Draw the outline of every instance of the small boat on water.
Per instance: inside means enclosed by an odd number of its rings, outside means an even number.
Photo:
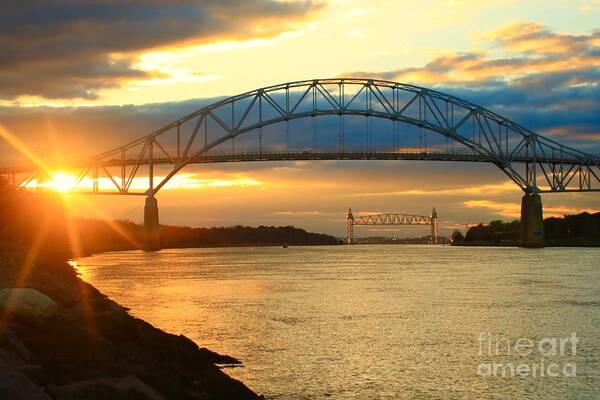
[[[285,241],[282,245],[282,248],[288,248],[288,245]]]

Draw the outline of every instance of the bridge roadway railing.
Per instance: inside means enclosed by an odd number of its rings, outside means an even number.
[[[279,149],[272,151],[245,151],[241,149],[235,152],[207,152],[186,160],[169,157],[150,157],[118,159],[85,160],[66,163],[58,169],[72,173],[77,179],[70,191],[79,193],[102,194],[129,194],[140,195],[146,193],[132,190],[126,183],[133,169],[137,170],[152,163],[154,166],[153,173],[164,166],[174,169],[179,163],[194,164],[267,161],[334,160],[400,160],[433,161],[490,162],[489,157],[473,151],[464,149],[451,151],[441,148],[420,149],[352,150],[341,151],[337,149],[326,148],[316,149],[302,148],[293,150]],[[562,191],[600,191],[590,186],[592,179],[598,175],[591,165],[581,165],[581,160],[573,157],[555,156],[544,160],[551,172],[547,174],[546,169],[541,168],[539,179],[541,183],[545,177],[549,185],[538,187],[538,193]],[[51,179],[40,167],[31,164],[27,165],[4,166],[0,167],[0,174],[16,186],[30,186]],[[78,189],[79,182],[90,175],[95,182],[100,178],[105,178],[114,184],[113,188],[100,187],[97,183],[90,189]],[[527,165],[536,163],[536,157],[523,152],[513,155],[513,163]],[[566,183],[574,182],[577,186],[572,189],[565,187],[559,188],[557,177],[559,174],[565,183],[565,176],[570,176]]]
[[[208,152],[197,156],[187,163],[194,164],[229,162],[266,161],[307,160],[410,160],[485,162],[490,162],[489,158],[478,153],[466,150],[460,151],[447,151],[435,149],[423,150],[403,149],[395,151],[375,150],[364,151],[356,150],[339,151],[328,149],[305,149],[303,150],[255,151],[221,152]],[[98,161],[93,159],[65,162],[55,168],[59,170],[72,170],[96,166],[112,167],[139,165],[147,165],[150,161],[149,157],[137,158],[122,159],[115,158]],[[20,174],[37,172],[40,168],[31,163],[0,165],[0,174]],[[580,163],[579,159],[571,157],[551,157],[546,159],[551,164],[576,165]],[[152,163],[159,165],[173,165],[184,160],[164,157],[154,157]],[[535,158],[522,152],[514,155],[513,161],[519,163],[533,162]]]

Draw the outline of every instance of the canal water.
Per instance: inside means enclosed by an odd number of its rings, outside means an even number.
[[[169,332],[188,336],[202,346],[240,359],[244,366],[225,370],[268,399],[600,399],[600,249],[568,249],[464,248],[444,246],[353,246],[178,249],[149,253],[136,251],[108,253],[80,259],[77,266],[83,278],[119,303],[132,309],[131,313]]]

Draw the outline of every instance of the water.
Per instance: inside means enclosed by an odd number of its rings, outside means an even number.
[[[103,254],[78,260],[83,278],[142,318],[167,331],[188,336],[202,346],[239,358],[245,366],[225,370],[268,399],[594,399],[600,398],[600,249],[566,249],[458,248],[443,246],[393,246],[274,247],[166,250],[148,254],[135,251]],[[504,340],[496,354],[494,345],[497,338],[532,340],[535,348],[530,355],[513,351],[508,356]],[[552,355],[551,342],[538,349],[539,340],[570,336],[574,331],[579,341],[574,355],[566,341],[563,354]],[[513,376],[488,373],[492,363],[528,364],[531,373]],[[561,374],[557,377],[531,375],[533,363],[555,363]],[[489,337],[495,341],[491,353],[487,347]],[[576,366],[576,376],[563,368]]]

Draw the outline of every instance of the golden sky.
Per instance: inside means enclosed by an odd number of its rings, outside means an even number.
[[[304,1],[249,0],[236,2],[158,1],[142,8],[134,0],[94,6],[72,5],[63,8],[40,1],[37,12],[15,6],[0,17],[10,33],[0,34],[0,43],[9,55],[0,70],[0,123],[34,153],[43,153],[45,158],[59,158],[66,154],[95,154],[141,136],[198,107],[188,99],[204,99],[236,94],[264,86],[295,80],[347,76],[382,78],[438,88],[492,109],[540,132],[594,151],[600,131],[597,109],[600,102],[600,2],[596,0],[489,0],[360,1],[356,0]],[[160,195],[162,222],[205,226],[236,224],[291,224],[342,235],[342,215],[349,205],[362,212],[398,212],[427,213],[436,205],[448,227],[465,223],[517,217],[520,193],[495,167],[481,168],[466,164],[449,166],[430,163],[324,163],[278,163],[266,165],[207,166],[186,169]],[[547,195],[545,201],[547,216],[598,209],[596,195]],[[141,220],[141,199],[90,199],[102,206],[108,216]],[[67,188],[71,179],[67,172],[55,173],[53,186]],[[14,150],[7,142],[0,147],[7,160],[12,160]]]

